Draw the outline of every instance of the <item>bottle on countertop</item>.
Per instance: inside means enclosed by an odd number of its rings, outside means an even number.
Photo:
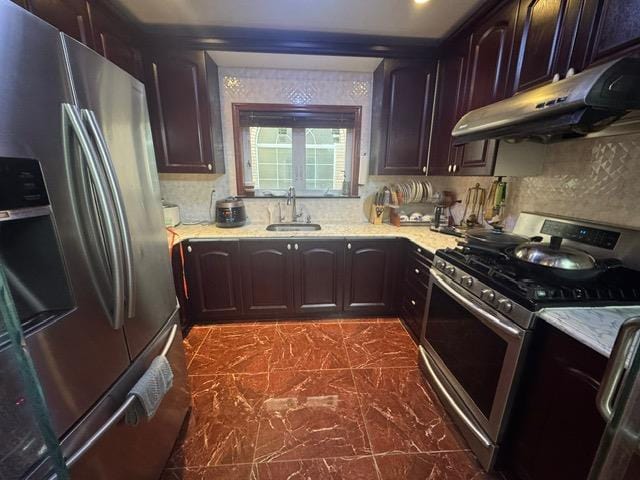
[[[344,196],[349,196],[351,192],[350,191],[350,184],[346,177],[346,173],[344,171],[343,173],[342,192],[343,197]]]

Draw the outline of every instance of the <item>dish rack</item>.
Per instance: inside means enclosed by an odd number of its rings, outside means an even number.
[[[401,183],[385,185],[382,189],[375,194],[371,209],[370,219],[371,223],[378,224],[382,223],[382,217],[385,209],[389,209],[389,217],[391,225],[400,226],[427,226],[431,225],[431,221],[412,221],[400,220],[400,209],[403,205],[416,204],[438,203],[442,200],[442,196],[441,192],[434,192],[430,182],[423,180],[409,180],[411,181]]]

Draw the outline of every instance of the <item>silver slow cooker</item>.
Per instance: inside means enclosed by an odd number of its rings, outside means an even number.
[[[216,219],[216,226],[224,228],[240,227],[245,224],[247,219],[245,206],[242,200],[235,197],[228,197],[224,199],[217,200],[215,205]]]

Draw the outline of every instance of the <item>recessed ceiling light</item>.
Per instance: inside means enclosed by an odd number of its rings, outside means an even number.
[[[415,0],[413,1],[417,4],[424,4],[428,2],[430,0]]]

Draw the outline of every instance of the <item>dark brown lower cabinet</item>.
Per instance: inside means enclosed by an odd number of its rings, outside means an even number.
[[[243,309],[239,241],[189,241],[184,247],[183,253],[185,257],[185,273],[187,281],[188,308],[189,314],[195,321],[202,322],[220,319],[237,317],[242,314]],[[181,286],[177,285],[178,292],[182,290]]]
[[[300,313],[336,313],[342,311],[343,303],[344,240],[306,240],[294,242],[294,275],[295,281],[294,290],[296,311]]]
[[[366,314],[385,314],[394,312],[394,305],[397,267],[399,256],[399,242],[395,239],[351,240],[347,239],[345,263],[344,312],[360,312]]]
[[[240,242],[240,251],[241,255],[244,310],[248,316],[257,316],[290,314],[295,312],[293,288],[293,242],[281,240],[249,240]]]
[[[400,286],[397,290],[397,306],[400,317],[408,328],[416,343],[420,338],[423,321],[430,276],[429,270],[432,263],[433,255],[409,240],[402,242],[402,272],[400,276]]]
[[[524,370],[524,379],[516,399],[512,420],[508,431],[502,462],[510,480],[586,480],[605,427],[605,422],[596,410],[596,396],[607,362],[606,358],[543,321],[538,319],[530,352]]]

